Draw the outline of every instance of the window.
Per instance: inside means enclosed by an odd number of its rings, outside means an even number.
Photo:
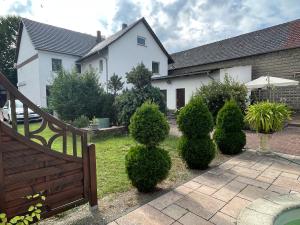
[[[52,58],[52,71],[57,72],[61,70],[62,68],[62,61],[63,60],[59,59]]]
[[[137,44],[142,46],[146,46],[145,42],[146,38],[139,36],[137,36]]]
[[[76,64],[76,71],[77,73],[81,73],[81,64]]]
[[[159,74],[159,62],[152,62],[152,73],[155,74]]]
[[[99,63],[99,72],[102,73],[103,71],[103,60],[100,60]]]

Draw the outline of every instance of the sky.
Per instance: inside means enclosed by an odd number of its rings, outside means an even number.
[[[105,0],[0,0],[0,16],[11,15],[17,15],[41,22],[89,34],[96,35],[96,31],[100,30],[103,35],[108,36],[121,29],[121,24],[125,23],[129,24],[144,16],[169,53],[173,53],[216,41],[275,25],[300,18],[300,0]]]

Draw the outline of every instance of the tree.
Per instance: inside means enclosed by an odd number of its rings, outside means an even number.
[[[125,125],[129,125],[130,118],[133,115],[137,108],[141,106],[144,102],[149,101],[155,103],[159,106],[160,111],[164,113],[166,110],[166,104],[164,100],[164,96],[161,94],[160,89],[152,86],[151,81],[152,72],[147,69],[143,64],[139,64],[128,73],[126,74],[127,82],[134,86],[129,90],[124,90],[122,94],[116,97],[116,102],[115,102],[118,114],[118,118],[119,122]]]
[[[1,51],[0,58],[0,71],[6,75],[9,80],[15,85],[17,84],[17,72],[15,67],[14,66],[15,60],[16,46],[18,29],[20,21],[20,17],[14,16],[6,16],[4,17],[0,17],[0,53]]]
[[[195,95],[197,96],[201,96],[207,105],[214,118],[215,119],[216,119],[218,111],[224,106],[225,102],[231,100],[229,99],[234,99],[237,103],[243,112],[244,112],[246,108],[247,96],[247,89],[245,85],[235,81],[231,78],[225,75],[225,79],[223,83],[219,81],[213,81],[207,85],[204,85],[200,87],[197,91]]]
[[[215,145],[211,139],[210,134],[213,128],[213,118],[207,106],[201,97],[197,96],[198,97],[193,97],[187,105],[181,109],[179,114],[177,118],[177,123],[180,130],[182,131],[183,135],[180,140],[178,148],[182,157],[185,161],[189,168],[196,169],[206,169],[215,156]]]
[[[124,82],[122,82],[122,78],[115,74],[113,74],[108,82],[107,86],[109,91],[115,96],[117,95],[118,91],[122,90],[123,88]]]
[[[246,138],[245,134],[242,130],[244,126],[244,117],[241,110],[237,104],[234,100],[231,100],[226,102],[224,106],[219,110],[217,117],[216,124],[216,128],[214,134],[214,138],[217,145],[220,151],[225,154],[237,154],[241,152],[246,143]]]
[[[140,145],[131,147],[127,154],[125,163],[128,176],[134,186],[141,192],[148,192],[153,190],[157,184],[166,178],[171,167],[171,160],[167,151],[158,146],[167,136],[169,132],[169,125],[164,114],[160,112],[158,106],[152,103],[146,102],[140,107],[139,107],[131,118],[129,129],[131,135]]]
[[[54,80],[51,88],[50,95],[50,104],[52,108],[56,111],[63,120],[72,121],[81,116],[86,116],[90,118],[96,115],[98,106],[101,102],[102,96],[104,92],[100,86],[98,78],[93,71],[86,72],[82,74],[79,74],[74,71],[69,72],[62,70],[58,74]]]

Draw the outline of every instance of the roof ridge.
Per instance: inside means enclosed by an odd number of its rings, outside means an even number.
[[[172,55],[178,54],[181,53],[188,52],[188,51],[203,47],[215,44],[221,42],[237,38],[251,34],[253,34],[257,32],[265,31],[266,30],[270,30],[280,26],[285,26],[291,23],[294,23],[300,21],[300,19],[296,19],[291,21],[290,21],[268,27],[257,30],[252,31],[235,36],[226,38],[218,41],[216,41],[209,43],[198,46],[188,49],[176,52],[171,54]]]
[[[43,23],[38,21],[33,20],[23,17],[21,17],[22,22],[24,21],[22,20],[27,20],[31,22],[37,23],[51,27],[63,30],[72,32],[85,35],[95,38],[97,37],[95,36],[90,34],[77,31],[76,31],[69,29],[65,28],[52,25],[47,23]],[[24,25],[26,26],[25,23]]]

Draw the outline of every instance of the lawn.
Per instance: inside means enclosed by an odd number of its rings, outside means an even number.
[[[129,135],[123,135],[123,136],[100,138],[94,138],[89,140],[94,143],[95,143],[96,147],[97,173],[97,177],[98,193],[99,197],[103,197],[108,194],[127,191],[132,187],[125,171],[125,156],[131,146],[137,145],[136,143]],[[168,179],[164,182],[168,183],[173,182],[179,179],[181,180],[187,178],[186,168],[179,156],[176,147],[178,140],[178,138],[170,136],[161,144],[170,154],[173,164]],[[40,134],[48,140],[53,134],[53,132],[47,128]],[[62,141],[59,137],[54,143],[53,148],[58,151],[61,151]],[[30,123],[30,130],[35,130],[39,127],[39,123]],[[72,144],[71,139],[68,139],[68,152],[72,153]],[[20,133],[24,133],[23,125],[19,123],[18,129]]]

